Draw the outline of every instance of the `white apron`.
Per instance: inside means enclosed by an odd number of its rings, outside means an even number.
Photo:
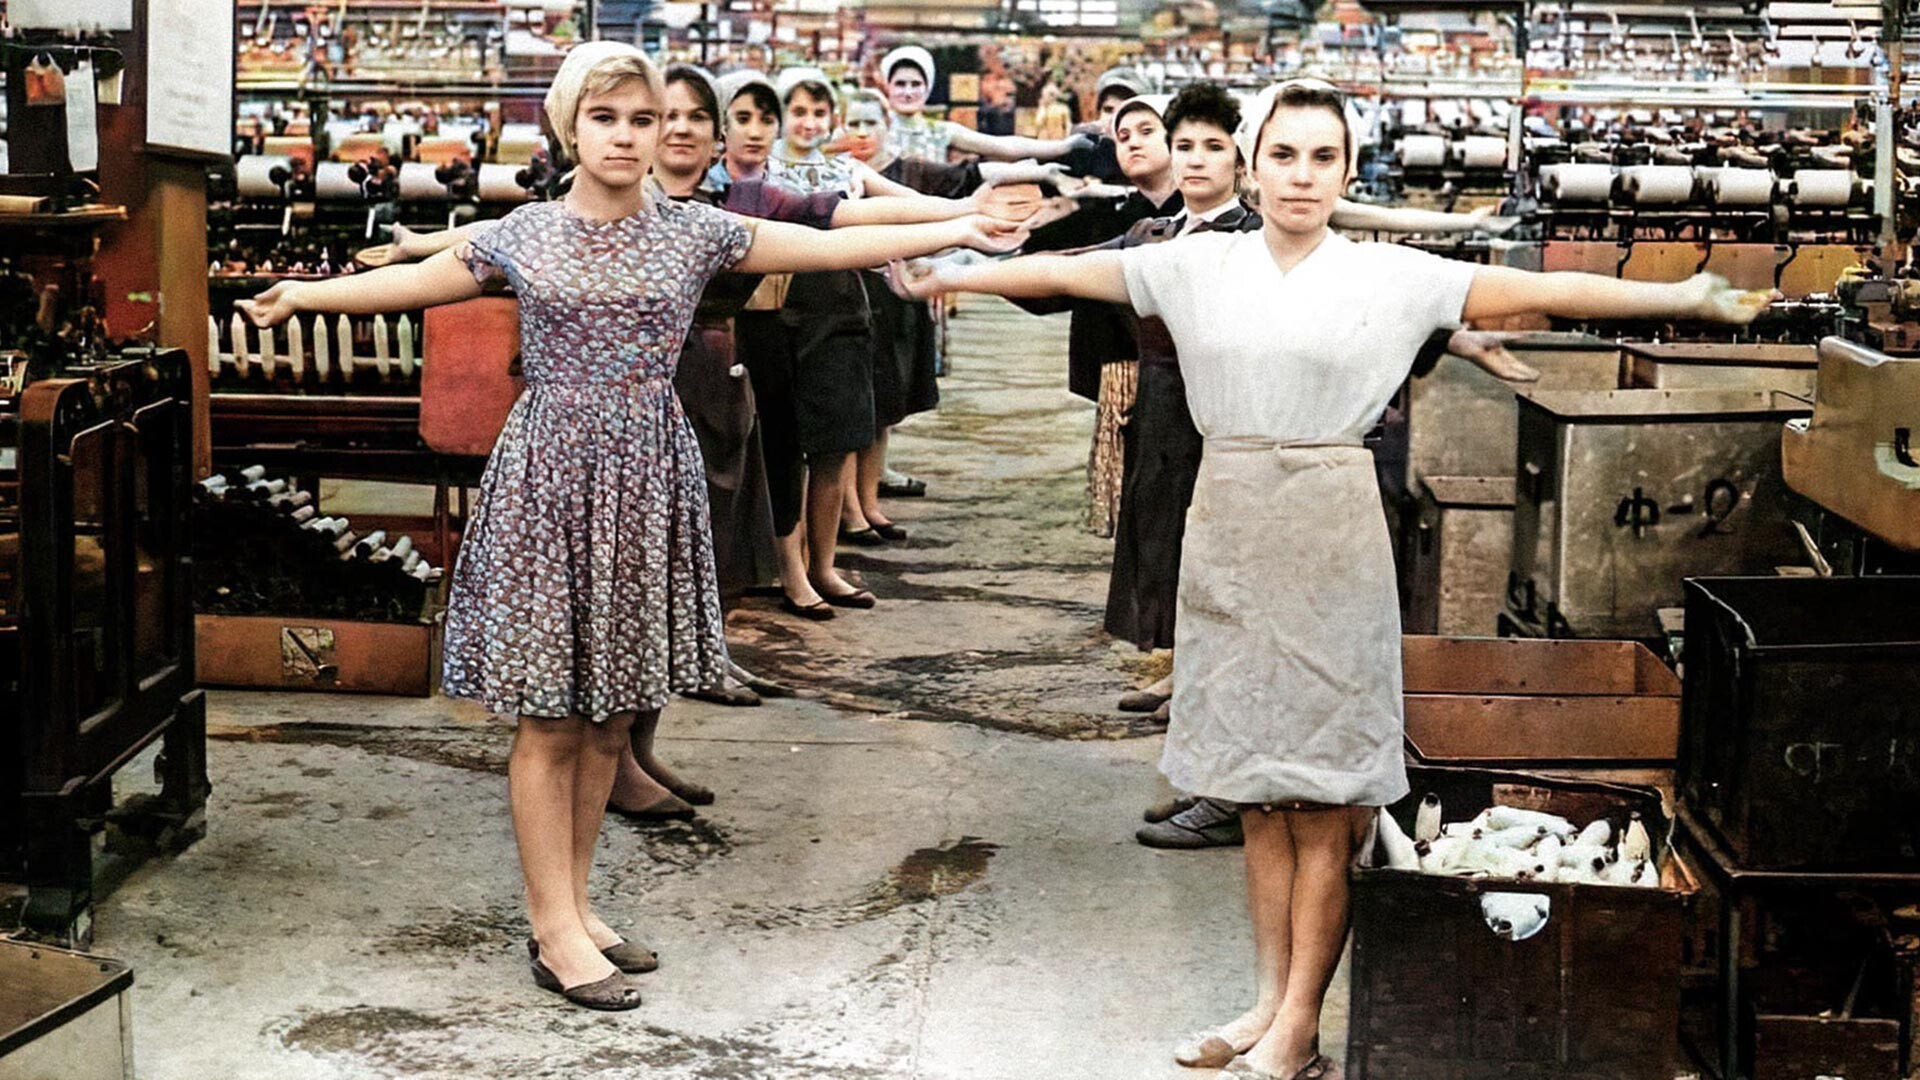
[[[1179,582],[1172,717],[1161,768],[1183,792],[1235,802],[1382,806],[1409,792],[1404,763],[1399,604],[1391,548],[1370,452],[1359,445],[1299,445],[1252,438],[1208,438],[1187,520]]]

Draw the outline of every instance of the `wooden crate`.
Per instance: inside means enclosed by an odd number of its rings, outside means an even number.
[[[340,691],[425,697],[432,694],[440,662],[439,622],[381,623],[291,617],[196,615],[198,674],[201,685],[253,688]]]
[[[1632,641],[1507,638],[1468,638],[1410,635],[1403,636],[1406,739],[1417,758],[1431,764],[1523,764],[1527,767],[1608,763],[1661,764],[1672,762],[1677,752],[1681,695],[1680,679],[1643,645]]]
[[[1662,889],[1468,880],[1385,869],[1356,869],[1352,883],[1353,936],[1346,1076],[1355,1080],[1672,1080],[1678,1074],[1682,938],[1696,883],[1686,863],[1670,856]],[[1449,820],[1463,820],[1495,802],[1560,813],[1578,821],[1639,811],[1656,837],[1667,833],[1658,792],[1624,785],[1550,779],[1531,773],[1411,766],[1412,793],[1389,810],[1410,833],[1418,804],[1428,791],[1441,795]],[[1545,928],[1518,943],[1493,935],[1481,917],[1480,898],[1491,891],[1545,894],[1553,905]]]

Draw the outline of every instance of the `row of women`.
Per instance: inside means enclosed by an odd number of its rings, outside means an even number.
[[[1200,149],[1248,175],[1249,209],[1191,206],[1100,250],[943,264],[899,284],[919,299],[961,290],[1127,307],[1179,376],[1200,447],[1178,574],[1172,721],[1161,767],[1176,787],[1235,807],[1243,821],[1258,993],[1250,1007],[1177,1049],[1180,1061],[1255,1077],[1322,1076],[1330,1066],[1317,1047],[1320,1005],[1346,935],[1346,867],[1373,809],[1402,798],[1398,604],[1370,456],[1360,443],[1432,332],[1464,322],[1526,314],[1751,320],[1767,297],[1736,293],[1709,276],[1679,286],[1471,265],[1392,245],[1353,242],[1330,230],[1354,155],[1341,98],[1327,85],[1294,81],[1267,89],[1244,111],[1115,104],[1117,164],[1138,174],[1134,145]],[[606,925],[588,898],[588,873],[607,801],[630,756],[661,790],[677,782],[651,758],[651,732],[670,693],[724,686],[727,669],[705,467],[673,380],[706,290],[726,272],[750,275],[804,275],[859,270],[956,246],[1001,253],[1019,246],[1054,206],[948,205],[946,219],[887,225],[937,215],[917,198],[844,199],[870,168],[793,143],[798,126],[831,127],[831,87],[801,93],[806,77],[772,85],[789,137],[758,172],[734,154],[742,91],[707,97],[696,82],[667,81],[637,49],[593,42],[570,52],[545,99],[549,122],[577,172],[563,199],[520,207],[492,228],[422,262],[326,282],[279,285],[242,306],[262,326],[304,311],[378,312],[460,301],[502,277],[519,297],[525,387],[493,451],[453,577],[446,626],[444,686],[516,724],[508,787],[533,933],[527,945],[534,981],[586,1008],[632,1009],[656,956]],[[718,103],[730,128],[721,205],[690,197],[705,166],[683,131]],[[754,378],[770,447],[774,411],[820,409],[798,361],[786,388]],[[823,571],[811,489],[803,511],[812,586],[824,594],[851,588]],[[813,487],[850,451],[825,441],[802,446]],[[835,336],[833,326],[786,334],[795,352]],[[844,475],[826,477],[839,516]],[[977,137],[939,128],[962,151]]]

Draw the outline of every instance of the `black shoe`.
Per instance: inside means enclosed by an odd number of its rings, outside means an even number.
[[[872,524],[869,528],[887,541],[902,541],[908,538],[908,531],[894,523],[889,522],[885,524]]]
[[[840,543],[851,543],[859,546],[872,547],[884,546],[888,539],[874,527],[870,526],[860,530],[850,530],[842,528],[838,534]]]
[[[782,593],[780,604],[781,610],[791,615],[815,621],[826,621],[835,617],[835,613],[826,601],[822,600],[803,606]]]
[[[850,593],[840,594],[822,593],[824,601],[831,606],[860,609],[870,609],[876,606],[877,599],[873,593],[865,589],[860,589]]]
[[[1187,809],[1160,823],[1137,829],[1136,838],[1141,845],[1164,849],[1195,849],[1226,846],[1240,846],[1243,842],[1241,819],[1236,809],[1230,804],[1203,798]]]

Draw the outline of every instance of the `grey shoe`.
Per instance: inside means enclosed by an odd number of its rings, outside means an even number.
[[[1224,846],[1239,846],[1244,842],[1238,809],[1231,804],[1203,798],[1187,809],[1160,823],[1143,827],[1136,831],[1136,839],[1141,845],[1165,849],[1195,849]]]

